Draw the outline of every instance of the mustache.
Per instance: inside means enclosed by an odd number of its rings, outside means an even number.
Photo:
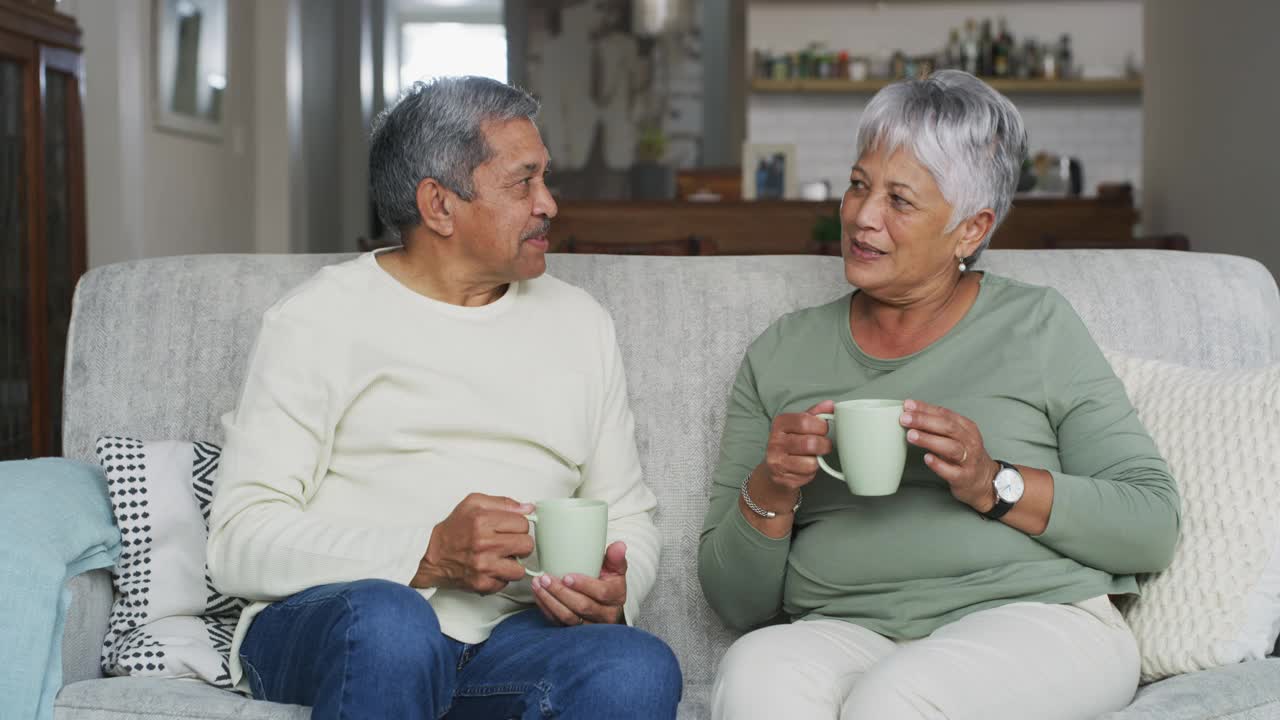
[[[548,234],[551,227],[551,221],[545,218],[539,226],[539,227],[522,235],[521,240],[526,240]]]

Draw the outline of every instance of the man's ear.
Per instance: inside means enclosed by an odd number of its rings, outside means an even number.
[[[961,255],[956,259],[963,259],[971,257],[981,245],[983,239],[988,235],[995,222],[995,212],[989,208],[985,208],[963,221],[960,228],[962,232],[958,245]]]
[[[433,178],[425,178],[417,186],[415,198],[418,212],[423,224],[437,235],[445,237],[451,236],[454,231],[454,210],[460,198]]]

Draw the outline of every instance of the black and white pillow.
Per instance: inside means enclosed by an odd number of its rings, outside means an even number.
[[[96,444],[97,456],[105,471],[114,514],[122,537],[122,553],[112,573],[116,594],[102,651],[102,664],[105,674],[156,677],[197,677],[219,688],[232,689],[228,659],[235,627],[247,601],[219,593],[210,582],[206,561],[208,519],[221,449],[211,443],[169,441],[147,442],[117,437],[102,437]]]

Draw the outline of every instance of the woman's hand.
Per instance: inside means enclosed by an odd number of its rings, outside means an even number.
[[[813,480],[818,469],[817,456],[831,452],[833,443],[827,438],[827,422],[815,415],[834,411],[834,401],[821,401],[803,413],[788,413],[779,415],[774,419],[768,439],[764,461],[754,469],[747,483],[747,491],[756,505],[778,514],[772,518],[763,517],[752,511],[741,498],[738,504],[740,512],[749,523],[770,537],[782,537],[790,532],[795,516],[790,511],[795,505],[801,488]]]
[[[980,512],[987,512],[994,507],[996,500],[993,481],[1000,466],[988,455],[979,427],[971,420],[948,409],[914,400],[905,400],[901,424],[908,429],[907,441],[927,451],[924,459],[927,466],[948,484],[953,497]]]
[[[793,497],[800,488],[812,482],[819,468],[816,456],[829,454],[832,450],[832,443],[827,436],[828,422],[816,415],[834,412],[834,402],[826,399],[802,413],[787,413],[778,415],[773,421],[767,445],[764,464],[769,482],[783,492]]]

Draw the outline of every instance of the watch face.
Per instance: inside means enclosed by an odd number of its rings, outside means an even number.
[[[1024,480],[1018,471],[1008,468],[1002,468],[995,478],[994,484],[998,496],[1002,501],[1013,503],[1021,499],[1024,489]]]

